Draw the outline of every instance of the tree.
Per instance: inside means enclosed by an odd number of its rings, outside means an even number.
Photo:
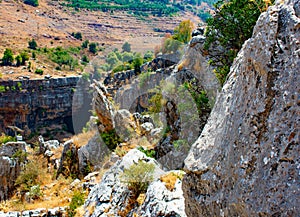
[[[208,25],[206,31],[206,38],[205,49],[208,51],[212,58],[211,64],[216,67],[215,70],[216,75],[222,84],[225,82],[226,78],[234,59],[246,40],[251,37],[253,29],[258,18],[261,13],[266,10],[268,6],[272,4],[275,0],[234,0],[226,1],[219,1],[215,4],[216,10],[215,16],[207,20]],[[213,48],[219,46],[223,47],[222,51],[218,52]]]
[[[89,44],[89,40],[85,40],[82,44],[81,47],[83,48],[87,48]]]
[[[111,52],[110,54],[109,52],[107,59],[106,57],[106,62],[110,65],[110,69],[111,68],[116,65],[119,61],[119,60],[116,54],[114,53],[116,52]]]
[[[94,54],[98,53],[97,52],[97,44],[93,42],[89,44],[89,51]]]
[[[177,40],[184,43],[188,43],[191,39],[191,34],[194,27],[193,23],[189,20],[183,20],[179,25],[179,26],[174,29],[174,34],[173,39]]]
[[[10,66],[12,65],[14,60],[13,53],[11,49],[7,49],[4,51],[4,55],[2,59],[2,65],[5,66]]]
[[[16,66],[19,67],[21,65],[22,59],[20,55],[18,55],[18,57],[17,55],[15,59],[16,61]]]
[[[133,64],[135,73],[140,73],[141,71],[140,67],[143,63],[143,59],[139,53],[134,57],[133,62]]]
[[[21,65],[25,65],[27,63],[25,62],[29,60],[29,56],[28,53],[25,52],[21,52],[20,56],[21,58]]]
[[[32,40],[28,42],[29,47],[28,45],[28,47],[31,49],[36,50],[37,46],[37,42],[33,39]]]
[[[24,0],[24,3],[32,6],[37,7],[39,4],[38,0]]]
[[[131,45],[127,42],[125,42],[122,47],[122,51],[125,52],[131,52]]]
[[[129,52],[124,52],[122,56],[123,63],[124,62],[132,62],[133,58],[133,54]]]
[[[82,40],[82,36],[81,32],[75,32],[77,33],[73,32],[71,35],[75,38],[79,40]]]

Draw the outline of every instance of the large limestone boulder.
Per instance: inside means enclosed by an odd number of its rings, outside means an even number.
[[[193,145],[185,162],[187,174],[184,179],[183,184],[187,216],[299,216],[300,210],[299,206],[300,184],[299,170],[300,166],[299,149],[299,124],[300,60],[299,56],[300,32],[299,1],[291,0],[282,4],[279,0],[275,6],[271,7],[259,17],[252,38],[246,41],[234,62],[227,81],[218,97],[210,117],[200,137]]]
[[[86,201],[84,206],[86,211],[85,216],[97,217],[102,216],[120,216],[120,213],[124,211],[129,204],[132,193],[125,182],[121,180],[120,176],[124,170],[129,168],[131,165],[136,164],[141,161],[154,164],[155,168],[153,176],[157,179],[163,172],[159,167],[158,163],[153,159],[148,157],[140,151],[133,149],[126,154],[123,158],[115,163],[104,175],[101,182],[96,186],[92,189]],[[92,214],[87,210],[93,210]]]
[[[25,148],[26,143],[24,142],[8,142],[0,147],[0,201],[5,200],[7,200],[13,195],[15,187],[14,184],[21,171],[21,163],[18,157],[21,153],[26,151]]]

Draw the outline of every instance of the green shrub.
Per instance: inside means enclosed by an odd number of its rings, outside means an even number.
[[[112,131],[101,133],[100,135],[106,145],[110,150],[114,150],[117,146],[119,144],[122,142],[121,138],[118,136],[115,130],[110,130]]]
[[[189,150],[188,142],[185,140],[175,140],[174,142],[173,140],[173,145],[176,150],[178,150],[182,148],[187,151],[188,150]]]
[[[36,50],[37,46],[37,42],[33,39],[32,40],[28,42],[28,47],[31,49]]]
[[[89,40],[85,40],[84,43],[83,41],[81,47],[83,48],[87,48],[89,44]]]
[[[147,72],[139,74],[139,87],[142,88],[149,80],[150,82],[150,78],[151,74],[148,70]]]
[[[151,163],[147,163],[143,161],[140,161],[136,164],[132,164],[129,168],[124,170],[124,171],[120,176],[121,180],[126,183],[131,191],[136,195],[146,192],[147,189],[149,185],[153,180],[153,176],[155,168],[155,165]]]
[[[212,51],[214,59],[212,59],[211,64],[216,67],[215,72],[221,84],[225,82],[226,78],[234,59],[246,40],[252,36],[253,29],[260,14],[266,10],[268,6],[273,4],[274,0],[267,1],[265,0],[232,0],[226,1],[219,1],[215,4],[216,12],[212,18],[207,19],[206,39],[204,47],[207,51]],[[215,46],[222,46],[224,49],[218,53],[216,52]]]
[[[43,75],[43,70],[41,69],[36,69],[35,72],[36,74]]]
[[[8,66],[12,65],[14,60],[13,53],[11,49],[6,49],[4,52],[4,54],[2,60],[2,65],[7,66]]]
[[[79,191],[75,191],[73,195],[70,203],[68,209],[67,207],[67,211],[68,217],[74,217],[76,214],[76,209],[84,204],[85,199],[85,195],[84,193]]]
[[[6,91],[5,86],[1,85],[0,86],[0,93],[3,92],[5,92]]]
[[[89,44],[89,51],[94,54],[98,53],[97,52],[97,44],[93,42]]]
[[[38,177],[40,172],[39,169],[38,164],[35,162],[29,162],[25,167],[18,177],[15,183],[18,186],[20,186],[20,189],[24,191],[30,191],[31,187],[39,184],[38,181]]]
[[[11,141],[16,141],[16,138],[15,138],[11,136],[5,135],[3,132],[0,137],[0,145],[3,144],[4,144]],[[1,91],[1,87],[3,87],[5,92],[5,87],[4,86],[0,86],[0,92],[2,92],[4,91]]]
[[[81,32],[75,32],[77,33],[73,32],[71,35],[75,38],[79,40],[82,40],[82,36]]]
[[[32,6],[37,7],[39,4],[38,0],[24,0],[24,3]]]
[[[18,159],[19,162],[24,163],[26,161],[28,154],[27,152],[22,150],[18,150],[17,152],[12,155],[13,160],[14,159]]]
[[[155,158],[155,152],[156,154],[155,150],[151,149],[144,149],[144,148],[140,146],[140,147],[137,148],[138,150],[142,152],[148,157]]]

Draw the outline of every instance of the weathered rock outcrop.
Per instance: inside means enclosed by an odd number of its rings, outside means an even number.
[[[182,181],[179,179],[177,179],[172,190],[167,188],[165,183],[160,180],[157,180],[150,184],[147,190],[145,199],[142,205],[137,209],[138,216],[149,217],[163,216],[166,217],[186,217],[185,209],[184,204],[184,199],[182,189]]]
[[[99,82],[95,82],[94,85],[94,89],[93,106],[98,118],[98,122],[99,122],[98,126],[100,133],[105,132],[107,132],[113,130],[115,126],[114,120],[114,116],[115,110],[112,105],[108,98],[110,96],[109,95],[105,87]]]
[[[84,89],[86,85],[80,84],[77,86],[80,77],[66,77],[64,78],[41,79],[33,80],[17,80],[1,81],[0,86],[2,86],[6,89],[0,93],[0,131],[7,133],[12,133],[8,127],[10,125],[18,127],[25,130],[25,134],[29,135],[31,131],[35,131],[39,128],[52,125],[52,124],[68,126],[67,127],[69,131],[73,131],[72,117],[72,113],[76,115],[80,114],[81,118],[81,122],[79,121],[75,125],[81,129],[89,118],[84,115],[91,107],[87,101],[91,101],[91,96],[89,96],[88,91]],[[76,86],[78,87],[78,92],[75,94],[78,100],[73,102],[73,97]]]
[[[168,189],[165,183],[160,180],[161,175],[166,174],[160,168],[160,166],[154,159],[147,157],[141,152],[135,149],[133,149],[126,154],[122,159],[117,161],[103,177],[101,182],[92,189],[84,205],[86,211],[85,216],[133,216],[153,217],[158,216],[179,216],[183,217],[186,216],[184,208],[184,199],[181,186],[182,182],[179,178],[175,179],[173,189]],[[155,165],[155,169],[153,174],[154,180],[149,186],[145,195],[145,199],[138,203],[136,200],[132,201],[132,197],[134,194],[121,177],[124,170],[135,164],[137,164],[142,161],[146,163]],[[172,171],[175,174],[179,171]],[[139,180],[131,180],[135,182]]]
[[[18,153],[25,152],[25,143],[23,142],[8,142],[0,147],[0,201],[9,199],[13,194],[14,193],[15,185],[14,187],[15,182],[21,171],[21,163],[18,158]]]
[[[15,211],[4,213],[5,212],[0,212],[0,217],[39,217],[45,217],[43,216],[52,217],[62,217],[66,216],[66,211],[65,207],[55,207],[57,208],[49,209],[43,208],[32,210],[28,210],[20,212],[13,212]]]
[[[92,216],[90,217],[99,216],[110,216],[108,215],[116,216],[120,216],[119,213],[125,210],[128,205],[131,196],[131,192],[125,182],[122,182],[120,176],[124,170],[124,169],[128,169],[131,165],[138,163],[139,161],[143,161],[148,163],[152,163],[156,166],[154,174],[155,178],[159,177],[163,172],[159,167],[157,163],[154,159],[147,157],[141,152],[135,149],[133,149],[126,154],[121,160],[117,161],[113,167],[103,176],[102,181],[98,185],[93,188],[88,197],[85,203],[85,210],[93,210],[93,213],[86,212],[85,216]],[[92,206],[95,209],[91,209]]]
[[[187,174],[184,179],[183,184],[187,216],[299,216],[300,210],[298,202],[300,193],[299,127],[300,57],[300,25],[299,2],[295,0],[290,0],[281,5],[279,0],[276,5],[271,7],[261,15],[255,27],[252,38],[246,41],[234,62],[227,81],[218,97],[210,117],[200,137],[193,145],[185,162]]]

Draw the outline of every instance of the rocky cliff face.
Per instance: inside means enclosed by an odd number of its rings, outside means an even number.
[[[215,106],[207,123],[201,135],[193,145],[185,162],[187,174],[184,179],[183,184],[186,212],[188,216],[298,216],[300,212],[298,201],[300,192],[299,126],[300,58],[300,6],[298,0],[291,0],[281,4],[279,0],[277,4],[261,15],[256,25],[252,38],[246,42],[234,62],[229,77],[217,99]]]
[[[88,108],[82,106],[84,105],[88,105],[87,100],[91,101],[91,96],[87,95],[88,91],[83,90],[86,86],[78,84],[80,77],[67,77],[65,78],[59,78],[35,80],[5,81],[1,81],[0,85],[6,89],[0,93],[0,131],[7,133],[11,132],[7,126],[13,125],[25,130],[25,134],[34,131],[43,126],[49,126],[52,124],[65,124],[68,128],[68,130],[73,131],[72,116],[72,108],[74,114],[79,113],[82,119],[84,111],[88,111]],[[73,100],[73,96],[77,85],[78,89],[74,103]],[[75,125],[84,125],[81,123],[76,123]],[[85,123],[89,118],[85,117]]]
[[[14,185],[17,178],[21,171],[21,163],[17,157],[18,153],[25,152],[25,143],[23,142],[10,142],[3,145],[0,148],[0,201],[9,199],[13,194],[14,192],[15,187]]]

